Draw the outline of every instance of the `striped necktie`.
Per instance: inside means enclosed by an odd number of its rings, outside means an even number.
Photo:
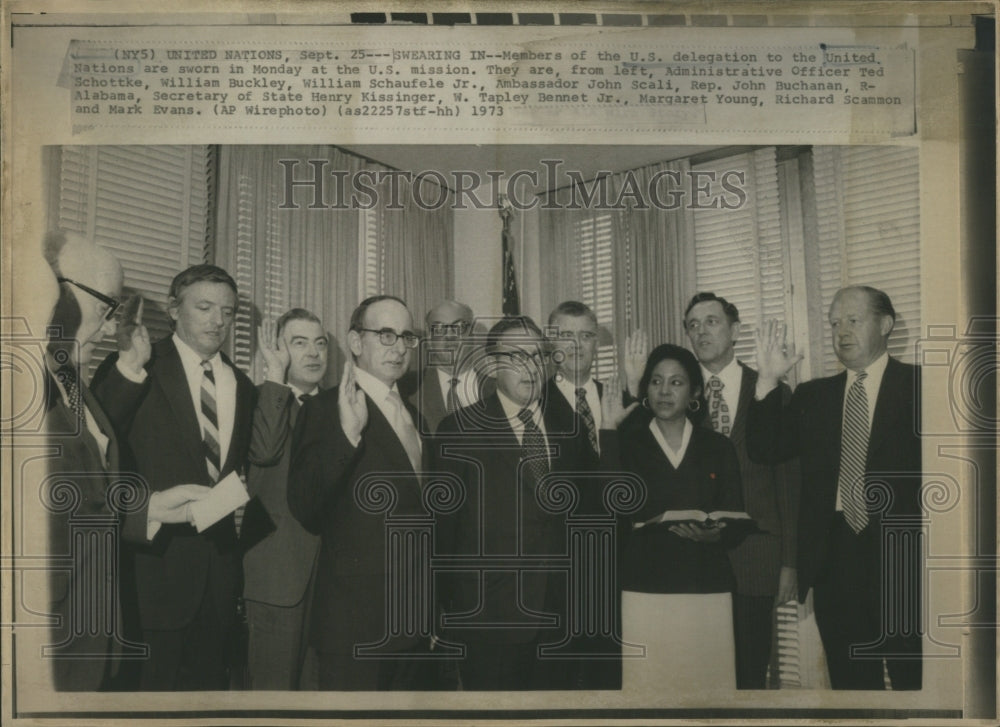
[[[529,409],[522,409],[517,415],[524,426],[521,447],[521,459],[524,464],[524,468],[532,478],[531,487],[535,486],[549,470],[548,459],[548,451],[544,436],[535,421]]]
[[[595,453],[599,451],[598,438],[594,417],[586,397],[586,391],[584,387],[579,387],[575,389],[576,397],[576,408],[586,427],[589,441],[591,447]]]
[[[844,413],[838,486],[841,504],[846,521],[855,533],[860,532],[869,521],[864,500],[864,479],[870,427],[869,423],[867,394],[863,383],[867,375],[865,371],[860,371],[847,393]]]
[[[207,360],[201,362],[203,373],[200,396],[200,403],[203,422],[203,441],[207,468],[210,478],[213,483],[218,481],[221,469],[221,465],[215,381],[211,361]]]

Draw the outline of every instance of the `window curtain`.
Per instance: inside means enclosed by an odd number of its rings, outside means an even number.
[[[377,182],[373,174],[362,177],[364,186],[377,188],[373,209],[359,210],[351,203],[351,181],[358,172],[389,171],[388,167],[328,145],[228,146],[220,148],[217,261],[237,279],[241,303],[234,328],[232,354],[235,361],[260,379],[252,354],[256,347],[256,328],[262,316],[276,317],[292,307],[303,307],[317,314],[342,351],[331,358],[325,384],[337,382],[347,349],[346,336],[351,313],[364,295],[358,280],[379,280],[378,292],[396,295],[407,301],[419,329],[426,310],[434,303],[453,294],[452,229],[451,192],[428,180],[411,181],[397,175],[393,181],[400,190],[392,199],[389,176]],[[287,174],[297,181],[313,180],[319,172],[324,177],[320,208],[312,208],[316,194],[314,186],[296,185],[287,200]],[[370,256],[360,254],[370,232],[378,247]],[[368,205],[371,194],[358,192],[358,205]],[[374,220],[374,230],[364,229],[362,215]],[[418,199],[436,209],[422,209]],[[391,209],[395,201],[403,209]]]
[[[216,261],[236,278],[240,293],[240,308],[234,328],[231,352],[237,364],[252,371],[256,381],[261,375],[251,355],[256,346],[256,327],[263,316],[275,317],[292,307],[303,307],[315,313],[343,352],[331,356],[325,384],[337,382],[346,349],[346,333],[351,312],[358,302],[358,248],[359,212],[355,209],[309,209],[314,200],[313,188],[297,186],[290,201],[298,205],[292,209],[280,208],[285,201],[286,168],[280,160],[298,161],[293,170],[295,180],[312,179],[316,168],[312,160],[325,160],[323,197],[330,206],[337,200],[337,181],[328,173],[332,170],[347,170],[350,175],[361,169],[364,160],[329,146],[223,146],[220,150]]]
[[[388,209],[390,200],[388,182],[384,180],[380,186],[376,211],[377,237],[384,267],[377,279],[383,281],[384,288],[381,292],[395,295],[405,300],[413,315],[415,329],[423,329],[425,315],[432,306],[444,299],[453,297],[454,291],[452,192],[430,180],[400,178],[398,182],[400,192],[398,201],[403,209]]]
[[[685,207],[690,199],[689,161],[680,159],[609,176],[608,199],[613,202],[625,191],[639,189],[644,203],[626,193],[622,209],[540,209],[541,260],[542,279],[550,282],[542,289],[542,301],[546,313],[563,300],[581,300],[581,280],[587,273],[580,264],[580,240],[575,238],[581,222],[610,213],[612,219],[613,333],[619,357],[623,354],[625,337],[638,327],[648,331],[652,346],[665,342],[683,343],[683,311],[695,288],[692,212]],[[675,197],[674,190],[684,195],[675,209],[652,206],[647,191],[655,175],[669,173],[670,177],[658,177],[658,198],[666,204]],[[559,198],[568,198],[564,191]]]
[[[611,178],[611,199],[618,199],[622,192],[638,188],[643,194],[644,206],[628,195],[623,198],[627,208],[615,211],[614,220],[619,253],[615,255],[614,286],[616,292],[615,327],[619,358],[623,354],[625,337],[638,327],[649,333],[651,347],[666,342],[684,345],[683,315],[686,304],[695,291],[693,216],[688,206],[691,196],[688,160],[678,160],[635,169],[629,175],[617,174]],[[667,205],[677,201],[677,209],[665,209],[652,204],[648,191],[654,184],[658,191],[656,197]]]

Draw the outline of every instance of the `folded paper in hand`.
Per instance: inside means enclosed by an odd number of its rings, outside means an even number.
[[[245,503],[250,499],[247,491],[240,478],[236,472],[232,472],[213,487],[210,494],[201,500],[193,501],[189,506],[196,530],[200,533]]]
[[[706,528],[718,527],[724,524],[734,524],[739,523],[756,530],[756,523],[746,512],[724,511],[715,511],[708,513],[698,510],[669,510],[656,517],[642,523],[636,523],[633,527],[639,527],[661,523],[674,524],[691,524]]]

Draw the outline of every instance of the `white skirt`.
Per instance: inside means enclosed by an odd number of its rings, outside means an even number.
[[[689,695],[693,692],[736,689],[735,652],[731,593],[691,594],[658,594],[624,591],[622,595],[623,667],[623,691],[657,695],[672,693]],[[644,656],[630,656],[637,653],[636,646],[645,647]]]

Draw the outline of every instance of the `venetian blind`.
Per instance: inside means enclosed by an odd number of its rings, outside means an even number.
[[[613,331],[615,298],[613,270],[613,220],[610,212],[602,212],[577,220],[574,224],[576,237],[578,241],[578,256],[577,267],[581,300],[593,310],[601,327]],[[598,345],[592,373],[596,378],[605,379],[617,373],[616,347],[610,342],[603,342]]]
[[[52,226],[83,234],[114,254],[123,266],[125,293],[140,292],[145,299],[144,320],[153,341],[170,335],[171,329],[166,304],[170,282],[176,274],[188,266],[204,262],[210,253],[209,231],[215,168],[209,146],[68,146],[61,149],[58,175],[58,218]],[[114,340],[108,339],[96,348],[91,363],[90,374],[115,347]]]
[[[699,195],[700,204],[707,204],[707,200],[725,200],[735,202],[735,196],[722,187],[723,175],[736,173],[729,181],[742,178],[747,201],[733,210],[720,206],[694,209],[694,238],[696,282],[698,291],[711,291],[735,304],[740,312],[741,334],[734,346],[737,358],[755,367],[755,332],[763,320],[776,319],[791,323],[790,308],[790,287],[786,258],[786,246],[782,240],[777,168],[774,147],[770,147],[693,166],[700,184],[708,184],[709,195]]]
[[[819,292],[826,310],[838,289],[847,285],[869,285],[887,292],[897,312],[897,322],[888,342],[889,354],[914,364],[914,348],[921,331],[920,307],[919,164],[917,149],[908,147],[860,147],[818,147],[813,150],[818,230]],[[824,348],[824,373],[830,375],[841,369],[830,345]]]

